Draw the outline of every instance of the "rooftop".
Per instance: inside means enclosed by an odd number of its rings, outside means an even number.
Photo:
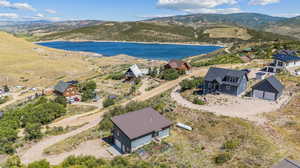
[[[247,76],[247,72],[246,71],[236,70],[220,68],[216,68],[212,67],[213,68],[210,68],[206,76],[205,77],[205,81],[211,81],[209,82],[216,81],[220,83],[221,83],[225,82],[223,81],[225,77],[230,77],[237,78],[238,80],[236,82],[231,82],[226,81],[226,83],[234,85],[239,85],[239,84],[241,80],[239,80],[240,79],[244,76]]]
[[[168,127],[172,125],[172,122],[167,119],[158,112],[152,108],[147,108],[121,115],[113,117],[111,120],[119,129],[131,139],[134,139],[155,131],[158,131],[164,128]]]

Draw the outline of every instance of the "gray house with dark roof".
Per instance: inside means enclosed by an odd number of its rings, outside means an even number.
[[[258,98],[260,99],[276,101],[283,93],[284,87],[282,83],[274,76],[273,76],[261,81],[252,87],[252,95],[254,98]]]
[[[273,168],[300,168],[300,162],[295,161],[287,159],[285,159],[283,160],[277,164],[272,167]]]
[[[123,153],[130,153],[147,144],[151,143],[155,139],[161,139],[167,137],[170,133],[170,129],[172,122],[167,119],[158,112],[151,108],[147,108],[114,117],[110,120],[114,123],[114,127],[112,131],[115,146]]]
[[[245,71],[235,70],[229,69],[217,68],[211,67],[213,68],[210,68],[204,79],[205,80],[203,90],[204,94],[211,93],[220,93],[238,96],[244,92],[247,88],[248,79],[247,72]]]

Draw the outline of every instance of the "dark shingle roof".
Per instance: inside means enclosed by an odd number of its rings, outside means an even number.
[[[54,90],[60,93],[64,93],[67,88],[71,85],[73,84],[62,81],[59,81],[59,82],[56,86],[55,84]]]
[[[275,165],[271,168],[300,168],[300,163],[292,160],[286,159],[283,160],[276,165]]]
[[[281,93],[283,91],[284,87],[282,83],[274,76],[272,76],[258,83],[254,86],[253,85],[253,89],[258,90],[266,91],[270,92],[274,92]]]
[[[247,72],[245,71],[236,70],[220,68],[211,67],[205,77],[205,81],[207,81],[211,82],[215,80],[220,83],[224,83],[233,85],[238,86],[240,84],[241,80],[237,80],[239,81],[236,83],[224,82],[223,80],[226,76],[235,77],[240,79],[244,76],[248,77],[247,76]]]
[[[160,130],[160,129],[168,127],[172,125],[172,122],[168,120],[158,112],[151,108],[146,108],[133,112],[132,112],[114,117],[111,119],[112,121],[117,127],[121,129],[123,133],[127,135],[130,139],[134,139],[142,136],[152,132]]]
[[[277,54],[272,56],[274,57],[272,58],[285,62],[300,61],[300,57],[299,57],[295,55],[281,54]]]

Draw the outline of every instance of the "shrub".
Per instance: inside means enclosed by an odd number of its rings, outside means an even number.
[[[80,91],[82,94],[82,101],[86,101],[92,99],[96,97],[96,95],[95,91],[97,87],[96,83],[93,81],[87,81],[89,82],[82,83],[80,87]]]
[[[226,150],[233,150],[239,147],[240,145],[240,140],[238,139],[235,139],[227,141],[223,144],[223,148]]]
[[[180,84],[182,91],[188,90],[196,88],[201,84],[203,83],[203,78],[195,78],[195,77],[191,79],[186,79],[181,82]]]
[[[217,155],[215,159],[215,163],[218,164],[223,164],[230,160],[232,157],[230,153],[223,153],[218,155]]]
[[[111,106],[115,104],[115,101],[112,99],[108,98],[104,100],[103,103],[103,107],[106,107],[104,108]]]
[[[111,74],[108,78],[114,80],[120,80],[124,78],[125,76],[123,72],[119,72]]]
[[[193,101],[194,104],[201,105],[205,105],[205,102],[202,100],[196,97],[195,97]]]
[[[50,166],[49,162],[45,160],[40,160],[42,161],[37,161],[32,163],[28,165],[28,168],[50,168]]]
[[[178,78],[179,78],[180,75],[178,71],[174,69],[167,69],[163,71],[162,75],[162,79],[167,80],[174,80]]]
[[[4,96],[6,97],[0,98],[0,104],[2,104],[6,103],[9,99],[9,97],[8,96]]]
[[[26,134],[25,138],[28,140],[39,139],[42,137],[42,134],[40,130],[41,129],[41,125],[37,123],[30,123],[26,125],[25,130]]]

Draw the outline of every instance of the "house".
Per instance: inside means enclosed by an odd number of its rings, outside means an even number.
[[[260,99],[276,101],[282,94],[284,89],[284,87],[281,83],[275,76],[272,76],[268,78],[264,80],[263,80],[252,87],[252,95],[254,98],[258,98]]]
[[[148,73],[146,71],[141,69],[135,64],[136,65],[133,65],[127,70],[125,74],[126,78],[127,79],[131,79],[143,77],[143,76],[147,74],[144,73]]]
[[[247,88],[247,84],[249,80],[248,77],[247,72],[245,71],[236,70],[219,68],[215,68],[211,67],[205,77],[204,82],[203,90],[204,94],[217,92],[218,93],[222,93],[237,96],[241,95]]]
[[[296,67],[300,67],[300,57],[295,54],[297,53],[289,51],[291,52],[284,51],[286,52],[281,52],[275,55],[273,55],[273,59],[274,59],[273,63],[271,64],[271,68],[274,68],[273,72],[277,72],[283,69]]]
[[[182,70],[187,71],[191,69],[191,67],[188,63],[181,60],[177,60],[173,59],[174,60],[170,60],[165,66],[166,69],[171,69]]]
[[[66,82],[62,81],[58,81],[60,82],[54,87],[54,92],[60,95],[67,97],[72,97],[78,95],[78,87],[71,83]]]
[[[167,137],[170,133],[170,129],[172,122],[168,120],[158,112],[151,108],[147,108],[114,117],[110,120],[114,123],[114,129],[112,130],[114,142],[115,146],[123,153],[130,153],[145,145],[150,143],[154,140],[158,140]]]
[[[271,167],[274,168],[300,168],[300,162],[295,161],[287,159],[285,159],[283,160],[277,164]]]

